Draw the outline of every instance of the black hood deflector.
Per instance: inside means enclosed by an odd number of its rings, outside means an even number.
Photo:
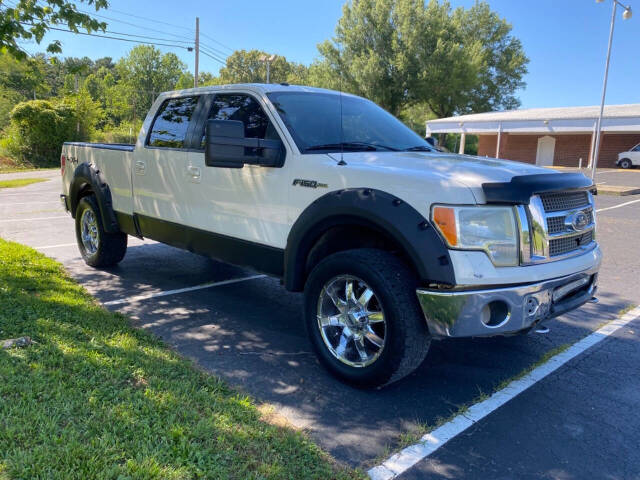
[[[596,188],[591,179],[580,173],[558,173],[556,174],[537,174],[516,176],[512,178],[510,182],[494,183],[483,183],[482,186],[486,199],[486,203],[519,204],[528,204],[532,195],[544,193],[560,191],[583,190],[589,190],[596,194]]]

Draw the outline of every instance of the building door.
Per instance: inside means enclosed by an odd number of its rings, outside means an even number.
[[[552,166],[553,164],[556,139],[550,136],[545,136],[538,139],[538,142],[536,156],[536,165],[541,166]]]

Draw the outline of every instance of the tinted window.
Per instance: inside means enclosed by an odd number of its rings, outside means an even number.
[[[340,144],[350,144],[350,151],[357,150],[359,146],[364,150],[371,149],[390,150],[421,149],[432,152],[432,148],[427,142],[392,115],[371,101],[356,96],[319,93],[299,92],[275,92],[268,95],[301,151],[340,151]]]
[[[242,121],[244,124],[246,138],[275,139],[279,138],[276,133],[267,116],[257,101],[248,95],[238,94],[224,94],[215,96],[208,119],[223,120],[231,120]],[[205,139],[203,134],[201,145],[203,149],[205,145]]]
[[[153,124],[149,138],[148,145],[158,147],[183,148],[190,120],[198,102],[198,97],[181,97],[167,100],[163,103]]]

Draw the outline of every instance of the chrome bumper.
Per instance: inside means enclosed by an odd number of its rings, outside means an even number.
[[[591,269],[573,275],[531,284],[501,288],[477,290],[451,291],[418,289],[417,294],[431,334],[436,338],[453,337],[494,336],[526,331],[536,324],[577,308],[593,297],[597,287],[597,265]]]

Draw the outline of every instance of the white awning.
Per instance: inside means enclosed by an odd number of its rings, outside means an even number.
[[[465,115],[428,121],[426,125],[427,136],[438,133],[496,134],[500,128],[503,132],[515,134],[551,134],[592,133],[595,129],[599,108],[598,106],[585,107],[549,108],[516,110]],[[605,107],[602,130],[609,133],[640,133],[640,104],[612,105]]]

